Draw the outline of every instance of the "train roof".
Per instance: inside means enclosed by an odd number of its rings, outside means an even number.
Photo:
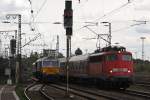
[[[89,54],[85,54],[87,55],[80,55],[71,57],[69,61],[78,61],[81,60],[79,61],[87,60],[89,58]]]
[[[66,58],[59,58],[59,62],[66,62]]]
[[[90,57],[102,55],[112,54],[117,53],[122,53],[131,54],[131,52],[125,51],[105,51],[107,52],[94,53],[90,55]]]
[[[102,52],[115,51],[126,51],[126,48],[122,46],[109,46],[102,48],[101,51]]]
[[[100,54],[109,54],[109,53],[116,53],[116,52],[128,52],[128,51],[126,51],[126,48],[122,46],[107,46],[97,50],[95,50],[95,52],[93,54],[100,55]],[[130,52],[129,53],[130,53]]]
[[[95,56],[102,55],[106,53],[93,53],[95,54],[91,54],[90,57]]]
[[[51,61],[49,60],[53,61],[57,60],[57,59],[46,57],[42,57],[44,58],[40,58],[35,62],[46,61]]]
[[[72,61],[79,61],[88,60],[89,58],[90,57],[102,55],[116,53],[122,53],[120,52],[125,53],[130,53],[131,55],[131,52],[126,51],[126,48],[122,46],[110,46],[106,47],[102,48],[103,49],[99,52],[90,54],[82,55],[74,56],[69,59],[70,63]],[[66,62],[66,58],[60,58],[59,61],[62,62]]]
[[[85,54],[87,55],[82,55],[74,56],[69,59],[70,63],[72,61],[79,61],[88,60],[89,56],[89,54]],[[60,58],[59,61],[62,62],[66,62],[66,58]]]

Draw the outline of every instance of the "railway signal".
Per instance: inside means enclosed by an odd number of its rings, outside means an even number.
[[[72,31],[73,21],[73,14],[72,5],[72,1],[65,1],[65,5],[64,16],[64,27],[66,30],[66,35],[72,35]]]
[[[11,39],[10,42],[10,47],[11,53],[13,56],[16,52],[16,39]]]
[[[66,36],[67,38],[66,43],[67,41],[66,46],[67,49],[66,54],[66,62],[67,60],[66,65],[66,94],[68,97],[69,93],[69,59],[71,52],[71,39],[72,33],[73,19],[73,14],[72,5],[72,1],[70,0],[71,1],[66,0],[65,3],[64,18],[64,27],[66,30]]]

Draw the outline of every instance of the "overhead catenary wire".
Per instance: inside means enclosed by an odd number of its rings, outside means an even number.
[[[93,21],[94,22],[95,22],[106,17],[107,16],[113,14],[113,13],[118,11],[123,8],[127,6],[127,5],[133,2],[135,0],[132,0],[133,1],[131,2],[131,0],[127,0],[129,1],[128,2],[115,9],[114,9],[111,11],[98,18]]]
[[[36,16],[34,16],[34,13],[32,5],[32,1],[30,0],[28,0],[30,4],[31,8],[30,7],[31,11],[30,14],[31,12],[31,21],[28,23],[23,23],[25,24],[29,24],[31,26],[32,30],[36,35],[35,37],[34,37],[22,46],[22,47],[26,47],[25,46],[30,44],[32,42],[36,40],[37,40],[37,38],[41,37],[41,33],[40,33],[38,28],[36,24],[36,23],[43,23],[45,22],[36,22],[35,24],[35,21],[34,23],[35,19],[38,15],[45,4],[47,0],[44,1],[41,6],[37,12]],[[34,26],[34,31],[31,25],[33,24]],[[36,30],[36,31],[35,32],[35,30]],[[37,33],[36,34],[36,32],[37,32]]]
[[[108,16],[107,16],[112,14],[127,6],[129,4],[136,0],[132,0],[132,1],[131,0],[128,0],[128,2],[120,6],[121,6],[107,13],[107,14],[105,14],[104,15],[92,21],[94,23],[94,22],[98,22],[100,20]],[[81,28],[78,29],[78,31],[86,27],[84,27],[89,25],[82,26]],[[90,24],[89,24],[90,25]]]
[[[39,14],[45,5],[47,1],[48,0],[44,0],[44,1],[41,6],[37,12],[37,13],[34,18],[36,19]]]
[[[120,31],[131,28],[135,26],[142,25],[143,24],[147,24],[145,23],[149,21],[144,21],[144,23],[139,23],[130,25],[126,27],[121,28],[116,30],[111,31],[113,32],[117,32]]]
[[[136,26],[140,25],[145,24],[150,21],[140,21],[134,20],[132,21],[141,22],[136,24],[131,24],[130,26],[119,29],[111,31],[113,32],[115,32],[119,31],[130,28]],[[105,34],[98,34],[91,29],[86,26],[83,26],[89,29],[90,31],[99,36],[97,37],[99,38],[83,38],[89,40],[93,39],[97,39],[97,42],[96,47],[100,47],[98,42],[100,41],[98,41],[99,39],[100,38],[107,42],[108,41],[100,36],[101,35],[107,35]]]
[[[44,0],[44,1],[40,7],[37,11],[36,15],[34,15],[33,6],[32,5],[32,1],[30,0],[28,0],[30,4],[31,8],[31,12],[30,10],[31,16],[31,22],[30,20],[29,24],[31,28],[33,32],[34,30],[35,29],[31,27],[33,27],[35,26],[35,23],[39,23],[37,22],[35,22],[35,20],[41,11],[42,9],[45,5],[47,1],[48,0]],[[48,22],[39,22],[40,23],[50,23]],[[33,25],[34,26],[32,26],[32,25]]]
[[[96,35],[100,38],[108,43],[109,43],[109,41],[105,39],[101,36],[100,35],[102,34],[98,34],[94,31],[88,27],[86,25],[86,28]]]
[[[47,0],[45,0],[42,4],[35,17],[33,18],[36,18],[42,9],[45,4]],[[115,8],[112,12],[111,11],[109,15],[108,13],[109,16],[111,13],[115,12],[115,10],[118,10],[116,9]],[[121,7],[119,8],[121,8],[128,4],[130,0],[128,0],[128,3]],[[107,16],[107,14],[104,14],[106,15],[103,17]],[[29,1],[30,1],[31,0],[29,0]]]
[[[31,28],[32,32],[33,30],[33,26],[32,25],[34,22],[35,18],[34,17],[34,13],[33,9],[32,2],[31,0],[28,0],[30,4],[30,11],[31,15],[30,18],[30,22],[28,23]]]
[[[20,48],[26,47],[25,46],[30,44],[30,43],[34,41],[39,37],[42,35],[39,33],[37,35],[25,44]]]

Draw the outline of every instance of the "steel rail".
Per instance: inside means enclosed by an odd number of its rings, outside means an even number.
[[[72,93],[79,96],[86,98],[90,100],[96,100],[94,99],[89,96],[90,95],[101,97],[112,100],[120,100],[120,98],[109,96],[111,95],[101,94],[97,93],[97,92],[85,90],[86,89],[77,88],[70,86],[70,89],[69,89],[71,93]],[[58,89],[65,90],[65,87],[61,85],[61,86],[53,84],[48,85]],[[84,95],[80,93],[82,92],[88,94],[90,94],[88,95]],[[81,92],[79,93],[75,91],[77,91]]]
[[[121,92],[129,95],[131,95],[138,96],[143,98],[150,99],[150,93],[148,92],[144,92],[133,90],[127,90],[123,92]]]
[[[52,97],[47,95],[43,90],[45,86],[44,84],[40,89],[40,93],[46,98],[44,99],[51,100],[56,100]]]
[[[35,85],[37,84],[35,83],[34,83],[30,85],[25,88],[24,93],[25,96],[27,100],[31,100],[29,96],[27,94],[28,89],[29,89]]]

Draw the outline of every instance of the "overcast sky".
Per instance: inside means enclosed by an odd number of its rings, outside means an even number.
[[[97,40],[86,40],[83,38],[93,38],[98,37],[86,28],[81,28],[88,23],[84,22],[95,22],[99,24],[95,26],[90,26],[88,27],[98,34],[104,34],[108,33],[108,27],[105,26],[100,22],[107,21],[112,23],[112,44],[118,42],[122,46],[126,46],[127,50],[133,52],[133,56],[136,57],[135,52],[137,52],[137,57],[141,59],[141,41],[140,37],[146,37],[145,42],[145,58],[149,60],[150,54],[149,55],[150,45],[150,26],[149,22],[150,16],[150,0],[130,0],[130,2],[127,0],[79,0],[73,0],[74,21],[73,25],[72,48],[73,53],[78,47],[82,49],[83,52],[93,52],[96,48]],[[22,45],[27,42],[39,33],[42,35],[35,41],[31,43],[32,44],[23,48],[23,55],[32,51],[36,51],[40,52],[44,48],[50,48],[55,49],[56,37],[58,34],[60,38],[60,51],[65,54],[66,45],[66,41],[65,30],[62,24],[58,25],[52,23],[59,22],[63,23],[63,19],[64,5],[65,0],[1,0],[0,7],[0,18],[1,22],[6,20],[6,14],[22,14],[22,33],[27,33],[22,36]],[[0,31],[7,30],[17,30],[17,24],[12,23],[17,21],[17,19],[10,18],[9,20],[12,24],[0,23]],[[4,44],[8,44],[10,38],[5,34],[0,34],[0,37],[2,41],[3,47],[4,49]],[[44,43],[48,46],[44,46],[46,47],[40,46],[33,46],[33,44],[43,45]],[[133,20],[143,21],[147,21],[145,25],[139,22]],[[101,48],[107,44],[101,40]],[[31,28],[35,28],[35,32],[31,31]],[[33,15],[31,15],[31,9],[33,9]],[[15,33],[11,32],[8,34],[12,35]],[[30,2],[28,2],[31,1],[31,5]],[[33,21],[34,18],[34,23]]]

